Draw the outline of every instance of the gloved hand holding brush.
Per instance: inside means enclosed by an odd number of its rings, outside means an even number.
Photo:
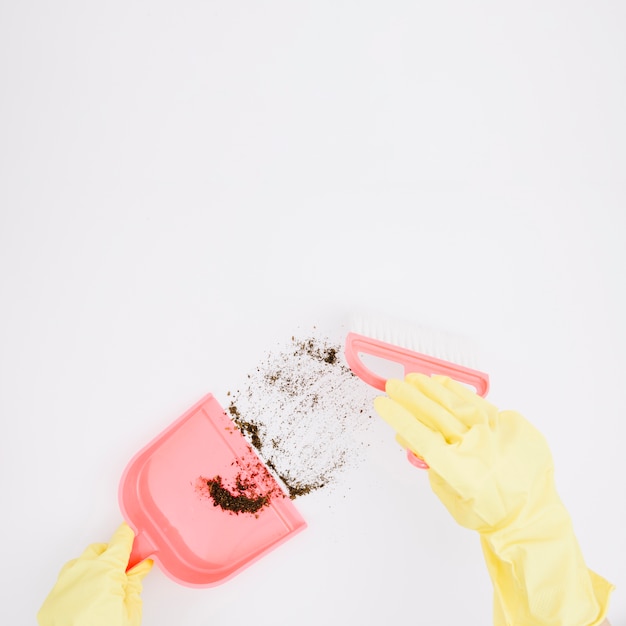
[[[512,411],[501,411],[465,386],[446,377],[408,374],[404,381],[388,380],[386,388],[388,397],[378,397],[375,402],[376,411],[395,429],[400,443],[428,462],[431,486],[458,523],[465,527],[478,531],[488,570],[494,586],[494,623],[498,626],[584,626],[609,625],[605,619],[612,585],[586,567],[569,515],[556,491],[551,453],[543,436],[522,416]]]

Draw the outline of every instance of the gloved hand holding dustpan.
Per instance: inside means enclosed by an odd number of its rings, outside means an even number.
[[[126,571],[134,537],[133,530],[123,522],[113,535],[109,543],[91,544],[80,557],[67,563],[61,571],[56,584],[47,597],[37,615],[40,626],[58,626],[62,624],[70,626],[140,626],[142,615],[142,602],[140,596],[143,580],[154,564],[149,558],[130,570]]]
[[[193,587],[209,587],[226,581],[306,527],[304,519],[214,397],[209,394],[173,423],[132,458],[120,481],[119,502],[125,520],[108,544],[93,544],[78,558],[62,568],[57,582],[37,615],[41,626],[57,626],[61,623],[73,626],[138,626],[141,620],[141,583],[155,561],[165,574],[180,584]]]

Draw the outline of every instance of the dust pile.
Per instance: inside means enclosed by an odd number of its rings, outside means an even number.
[[[251,514],[257,517],[260,510],[269,505],[273,497],[285,497],[281,489],[267,469],[250,448],[250,454],[236,459],[232,464],[236,469],[237,473],[233,476],[226,478],[218,474],[210,478],[201,475],[196,482],[196,491],[201,497],[210,499],[215,507],[219,507],[223,510],[236,515],[243,514]]]
[[[368,429],[373,417],[373,399],[378,393],[353,374],[345,362],[342,346],[314,331],[303,337],[294,337],[268,354],[248,376],[245,384],[235,391],[229,391],[228,414],[265,463],[283,483],[292,499],[333,484],[347,467],[356,465],[363,459],[364,445],[361,435]]]

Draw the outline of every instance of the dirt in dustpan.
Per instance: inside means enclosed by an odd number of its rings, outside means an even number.
[[[201,475],[197,482],[197,491],[203,497],[211,499],[213,505],[232,514],[245,514],[256,515],[263,508],[269,505],[273,498],[284,498],[285,495],[262,462],[256,456],[246,459],[236,459],[236,472],[230,479],[218,474],[210,478]]]

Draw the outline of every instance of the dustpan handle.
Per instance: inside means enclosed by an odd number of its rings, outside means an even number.
[[[135,536],[131,552],[126,570],[127,572],[135,566],[146,559],[155,555],[157,550],[144,533],[140,531]]]

